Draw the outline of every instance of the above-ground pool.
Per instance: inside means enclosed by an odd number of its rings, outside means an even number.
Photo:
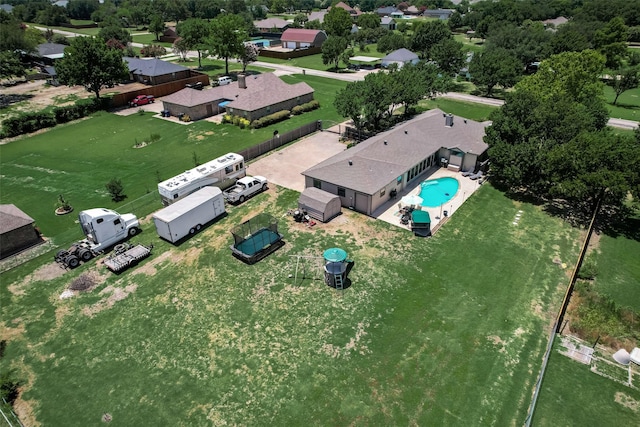
[[[420,205],[427,207],[438,207],[445,203],[454,197],[459,188],[459,183],[456,178],[448,177],[423,181],[420,185],[421,189],[419,195],[424,200]]]

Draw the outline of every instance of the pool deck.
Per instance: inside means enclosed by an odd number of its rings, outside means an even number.
[[[460,172],[451,171],[445,168],[432,169],[413,181],[407,188],[397,194],[396,198],[390,200],[375,211],[372,216],[378,219],[402,228],[409,230],[411,229],[410,225],[402,225],[400,222],[401,217],[399,213],[400,207],[400,199],[406,195],[419,195],[421,189],[420,184],[426,180],[436,179],[446,177],[452,177],[457,179],[459,183],[459,187],[457,192],[453,198],[440,207],[422,207],[422,210],[429,212],[431,220],[431,229],[434,233],[444,221],[444,211],[446,210],[450,217],[463,203],[470,196],[479,188],[481,179],[477,180],[472,180],[467,177],[463,177]]]

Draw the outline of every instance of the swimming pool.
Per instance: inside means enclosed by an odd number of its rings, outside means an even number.
[[[252,39],[251,42],[252,43],[256,45],[258,47],[269,47],[272,40],[266,39]]]
[[[429,207],[438,207],[445,203],[454,197],[459,188],[459,182],[454,178],[448,177],[447,177],[424,181],[420,184],[421,188],[419,196],[423,199],[422,206]]]

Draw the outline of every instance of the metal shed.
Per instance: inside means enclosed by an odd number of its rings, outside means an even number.
[[[335,195],[314,187],[307,187],[301,194],[298,203],[298,208],[307,212],[310,217],[322,222],[327,222],[341,213],[341,201],[339,196]]]

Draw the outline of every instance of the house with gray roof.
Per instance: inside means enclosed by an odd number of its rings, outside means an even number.
[[[382,16],[380,23],[381,27],[391,31],[396,29],[396,22],[394,18],[388,16],[384,16],[383,18]]]
[[[34,219],[12,204],[2,204],[0,207],[0,259],[11,255],[42,242],[43,241],[39,233],[34,227]]]
[[[402,12],[397,9],[396,7],[392,6],[387,6],[385,7],[381,7],[376,10],[375,13],[382,17],[386,16],[390,16],[395,13],[397,14],[399,11],[402,15]]]
[[[186,88],[163,98],[164,110],[168,110],[172,116],[188,115],[193,120],[197,120],[224,112],[245,118],[250,121],[284,110],[290,110],[297,105],[303,104],[313,100],[314,90],[306,83],[287,84],[271,72],[248,76],[238,75],[238,81],[223,86],[219,86],[204,90]]]
[[[415,180],[423,179],[435,169],[444,165],[454,165],[455,169],[464,170],[475,169],[481,160],[485,159],[488,146],[483,140],[486,124],[443,113],[439,108],[424,113],[387,131],[366,140],[302,172],[305,178],[305,188],[314,187],[339,196],[343,206],[369,215],[389,200],[390,195],[399,193]]]
[[[308,18],[308,22],[316,20],[320,22],[321,24],[324,22],[324,18],[328,12],[327,10],[323,10],[319,11],[314,11],[309,14]]]
[[[124,59],[128,66],[131,81],[132,80],[146,84],[155,85],[183,79],[191,77],[191,69],[155,58],[144,59],[138,58],[125,57]]]
[[[261,20],[252,22],[259,32],[268,33],[278,32],[280,33],[287,29],[291,24],[290,22],[285,20],[281,18],[269,18]]]
[[[422,15],[426,17],[435,18],[439,18],[437,19],[444,20],[449,19],[451,15],[456,11],[452,9],[428,9],[424,11]]]
[[[64,57],[64,51],[67,45],[55,43],[44,43],[37,45],[37,57],[45,64],[50,65],[54,64],[57,59]]]
[[[386,68],[395,64],[399,69],[406,64],[415,64],[420,61],[418,55],[405,48],[401,48],[390,53],[384,57],[381,61],[381,66]]]

